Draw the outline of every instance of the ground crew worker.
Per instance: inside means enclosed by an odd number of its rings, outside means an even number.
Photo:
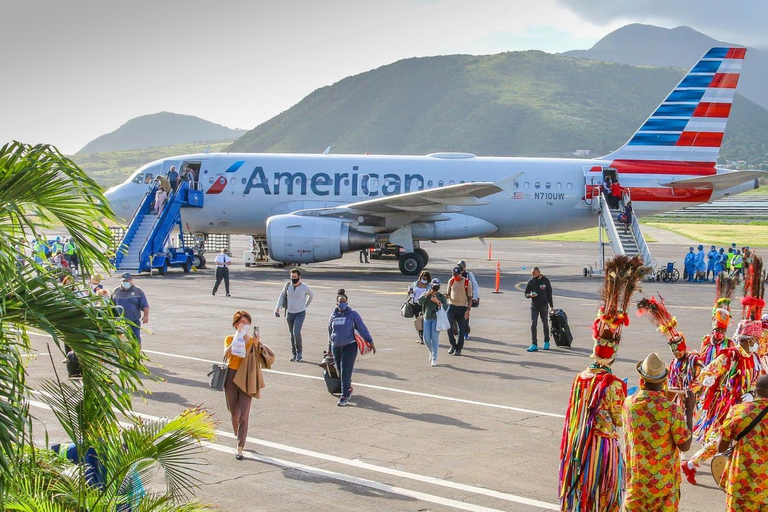
[[[76,252],[76,248],[74,243],[70,237],[64,246],[64,254],[67,261],[70,265],[72,267],[76,270],[79,268],[79,261]]]
[[[733,268],[732,275],[737,278],[737,284],[742,276],[743,278],[743,257],[740,251],[737,250],[731,262]]]
[[[695,272],[695,255],[693,247],[689,247],[689,253],[686,255],[684,260],[685,274],[687,281],[693,281],[694,276]]]
[[[734,256],[735,258],[736,251],[737,250],[732,247],[731,247],[728,252],[726,260],[725,271],[729,273],[729,274],[733,271],[733,267],[732,263]]]
[[[718,253],[715,246],[712,245],[707,255],[707,267],[706,280],[710,280],[710,271],[713,275],[712,282],[714,282],[715,276],[715,265],[718,258]]]

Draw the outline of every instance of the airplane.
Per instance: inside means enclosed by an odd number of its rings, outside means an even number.
[[[386,242],[401,246],[405,252],[398,257],[401,273],[416,276],[427,263],[429,256],[418,242],[471,238],[528,236],[570,231],[597,225],[593,204],[605,175],[617,177],[630,194],[635,215],[642,218],[757,188],[762,171],[733,171],[715,167],[746,49],[735,47],[711,47],[623,146],[608,155],[592,159],[564,158],[478,157],[469,153],[436,153],[420,156],[317,154],[191,154],[157,160],[138,169],[122,184],[105,193],[117,215],[129,220],[154,177],[167,174],[171,166],[193,170],[196,188],[204,194],[204,207],[184,210],[184,222],[188,230],[204,237],[212,233],[266,236],[270,257],[275,261],[294,264],[319,262],[342,258],[342,254]]]

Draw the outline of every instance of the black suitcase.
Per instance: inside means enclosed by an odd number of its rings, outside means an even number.
[[[323,372],[323,376],[328,392],[332,394],[341,394],[341,379],[337,377],[330,376],[328,372],[324,370]]]
[[[566,313],[561,309],[554,309],[550,314],[551,333],[556,345],[559,347],[570,347],[572,343],[573,339],[569,326]]]

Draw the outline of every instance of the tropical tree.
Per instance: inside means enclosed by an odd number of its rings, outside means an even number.
[[[97,452],[105,463],[113,458],[117,445],[134,450],[125,430],[119,427],[118,417],[131,416],[131,395],[144,387],[140,377],[150,375],[137,341],[123,319],[98,297],[79,293],[78,287],[60,283],[57,271],[26,257],[24,249],[32,239],[42,238],[44,230],[56,229],[66,231],[76,244],[83,276],[96,269],[110,267],[106,250],[112,239],[107,224],[114,216],[99,186],[74,163],[50,145],[34,146],[13,142],[0,147],[0,499],[7,498],[9,490],[19,491],[18,469],[37,467],[31,429],[29,403],[31,392],[24,365],[32,352],[29,330],[47,333],[63,354],[65,343],[78,358],[82,369],[82,381],[76,386],[56,380],[46,383],[44,396],[81,455],[91,448],[110,451]],[[184,461],[175,456],[188,452],[170,450],[174,456],[168,473],[170,494],[162,499],[177,502],[182,496],[178,482],[186,475]],[[61,490],[62,481],[51,476],[57,474],[57,466],[46,467],[37,477],[23,481],[33,490],[52,489],[39,482],[52,481]],[[152,430],[162,437],[174,438],[173,427],[189,427],[188,418],[200,418],[200,411],[185,417],[187,422],[171,422]],[[189,431],[181,430],[179,439],[198,440],[211,437],[204,424],[198,423]],[[94,488],[85,486],[82,479],[75,479],[81,490],[70,497],[84,509]],[[143,465],[132,468],[141,476]],[[140,431],[146,433],[146,427],[132,425]],[[114,469],[115,478],[120,478],[121,470]],[[103,499],[112,504],[112,496]]]

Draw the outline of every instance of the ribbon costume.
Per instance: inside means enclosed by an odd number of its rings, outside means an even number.
[[[716,279],[716,297],[712,313],[712,332],[702,338],[702,345],[699,352],[703,366],[706,366],[716,359],[724,349],[735,346],[733,341],[726,336],[726,332],[731,322],[731,313],[730,309],[732,296],[736,286],[736,280],[722,272]]]
[[[667,380],[667,392],[674,392],[674,396],[670,399],[682,407],[684,403],[685,394],[680,391],[697,388],[697,380],[702,368],[702,364],[698,352],[688,349],[684,334],[677,330],[677,319],[671,315],[664,304],[664,299],[660,295],[657,301],[655,297],[641,299],[637,304],[638,310],[638,315],[647,315],[660,332],[667,337],[669,346],[675,358],[670,362]]]
[[[620,511],[623,500],[625,467],[619,440],[623,402],[626,396],[626,384],[612,373],[611,368],[620,343],[622,327],[629,325],[628,304],[645,272],[641,257],[618,256],[606,263],[604,283],[601,293],[603,304],[599,309],[592,330],[594,345],[591,357],[595,362],[574,379],[561,442],[561,462],[559,474],[559,498],[562,511],[592,512]]]

